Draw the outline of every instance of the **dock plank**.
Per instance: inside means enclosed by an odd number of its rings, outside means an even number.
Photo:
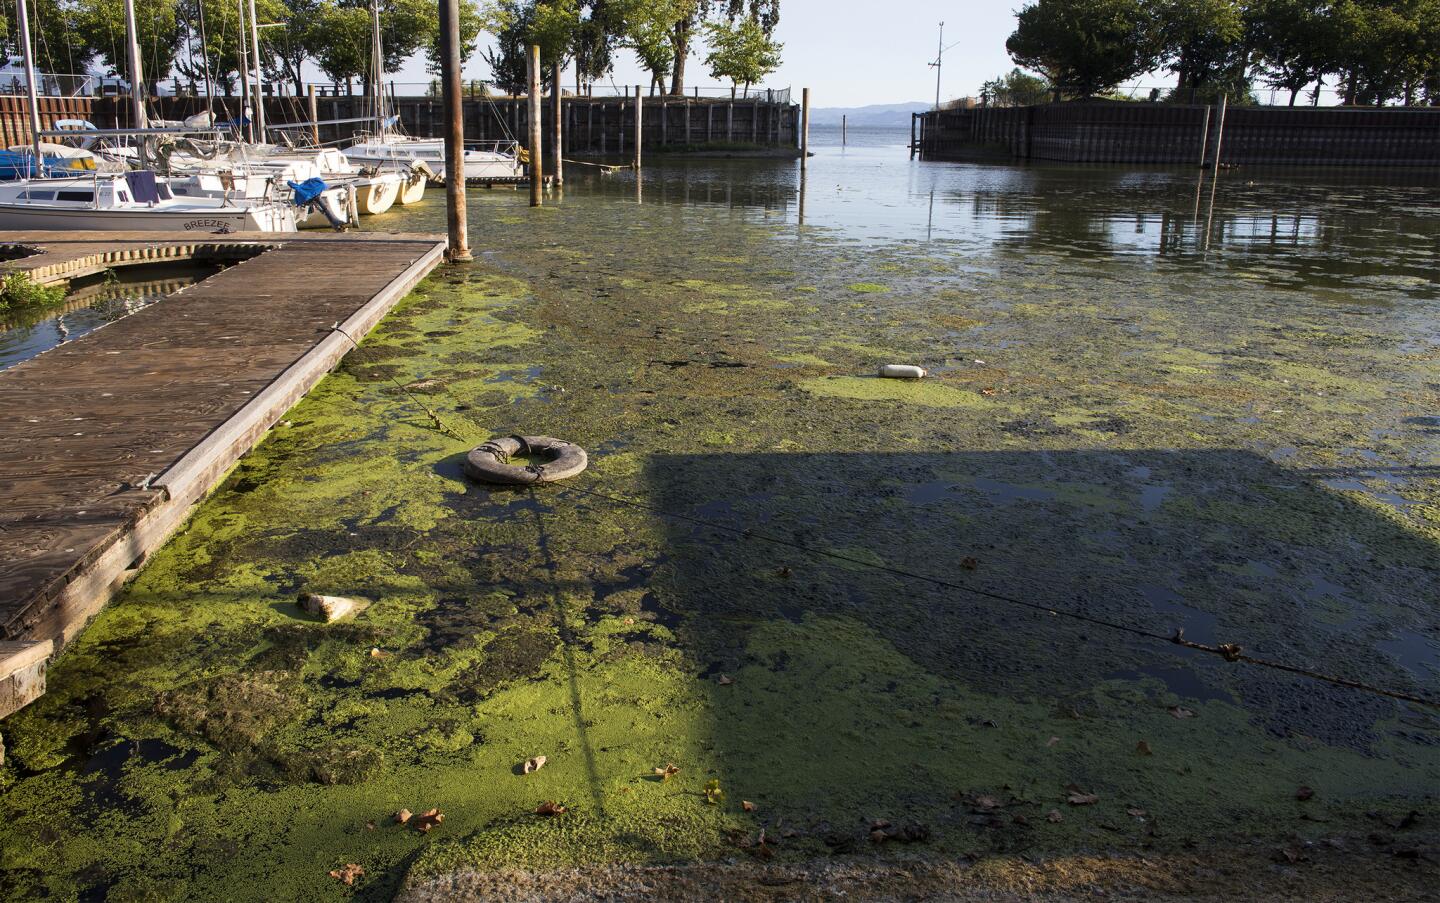
[[[78,619],[94,613],[122,570],[171,531],[185,513],[162,509],[192,505],[343,352],[332,326],[359,316],[364,332],[437,262],[444,245],[434,236],[396,235],[213,237],[184,241],[144,234],[0,233],[0,245],[20,245],[40,252],[2,262],[0,269],[32,271],[38,281],[54,280],[97,256],[142,263],[232,241],[256,255],[119,321],[0,373],[0,560],[0,640],[70,638]]]

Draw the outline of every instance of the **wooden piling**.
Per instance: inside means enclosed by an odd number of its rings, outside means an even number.
[[[314,83],[307,85],[307,99],[308,111],[311,123],[312,140],[315,146],[319,147],[321,143],[319,122],[318,105]]]
[[[1206,163],[1209,135],[1209,129],[1211,113],[1211,108],[1208,104],[1204,110],[1201,139],[1200,146],[1199,167],[1203,169]]]
[[[810,118],[810,87],[802,88],[802,106],[801,113],[802,117],[800,143],[801,157],[801,166],[802,172],[808,168],[808,142]]]
[[[552,69],[552,90],[553,134],[552,143],[554,182],[557,187],[563,186],[564,181],[563,172],[563,90],[561,84],[561,66],[557,63]]]
[[[452,262],[466,262],[474,259],[468,247],[468,229],[465,190],[464,127],[463,93],[459,25],[460,19],[459,0],[439,0],[443,105],[445,110],[445,139],[448,257]]]
[[[1222,95],[1217,119],[1214,158],[1214,172],[1217,177],[1220,166],[1225,123],[1228,107],[1228,95]]]
[[[848,116],[842,114],[842,147],[847,145]],[[912,115],[912,123],[913,121],[913,113]]]
[[[543,204],[543,190],[544,170],[543,166],[540,87],[541,83],[541,72],[540,49],[538,45],[531,45],[528,51],[528,73],[529,77],[528,118],[530,169],[530,204],[537,207]]]
[[[637,171],[641,168],[642,162],[643,127],[643,98],[642,87],[637,85],[635,90],[634,111],[634,167]]]

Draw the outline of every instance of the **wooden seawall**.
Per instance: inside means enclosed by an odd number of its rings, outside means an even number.
[[[1213,164],[1217,143],[1222,164],[1253,166],[1342,166],[1440,168],[1440,108],[1390,108],[1230,107],[1225,115],[1222,139],[1218,109],[1201,105],[1138,102],[1080,101],[1024,107],[952,109],[915,114],[915,147],[926,160],[960,160],[993,157],[1087,163],[1157,164],[1199,164],[1202,158]]]
[[[0,373],[0,512],[0,718],[44,692],[44,659],[75,635],[245,453],[353,347],[342,331],[359,340],[442,259],[446,244],[434,236],[365,234],[238,235],[187,240],[172,233],[0,233],[0,247],[29,249],[33,255],[0,263],[0,270],[31,272],[39,282],[52,282],[127,263],[195,258],[246,260],[123,319]]]

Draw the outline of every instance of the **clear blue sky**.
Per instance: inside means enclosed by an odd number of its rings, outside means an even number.
[[[1001,0],[891,0],[881,3],[866,0],[781,0],[781,21],[775,36],[784,44],[784,66],[766,82],[769,86],[811,87],[816,106],[848,106],[935,100],[935,71],[926,65],[936,56],[939,22],[944,20],[947,49],[942,75],[942,95],[947,98],[976,93],[980,83],[1013,67],[1003,46],[1014,27],[1014,4]],[[628,52],[622,52],[614,77],[618,84],[649,83]],[[703,48],[687,67],[687,84],[716,85],[703,65]],[[423,60],[412,60],[396,81],[426,81]],[[486,79],[489,71],[478,54],[465,66],[468,78]]]

